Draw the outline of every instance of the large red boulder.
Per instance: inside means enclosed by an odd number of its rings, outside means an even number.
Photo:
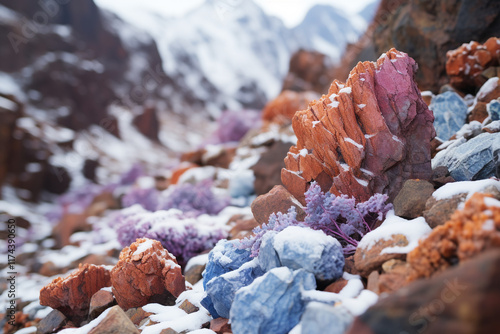
[[[387,193],[392,201],[408,179],[428,179],[432,176],[430,143],[435,134],[433,125],[434,117],[423,100],[414,79],[417,68],[415,61],[406,54],[393,49],[374,62],[359,63],[351,72],[349,78],[345,84],[335,80],[330,87],[329,92],[305,110],[297,112],[293,120],[293,127],[298,139],[297,144],[291,148],[285,160],[286,168],[282,170],[282,181],[284,186],[298,199],[304,204],[304,193],[311,182],[317,181],[324,192],[328,190],[336,195],[343,194],[353,196],[359,201],[366,201],[375,193]]]

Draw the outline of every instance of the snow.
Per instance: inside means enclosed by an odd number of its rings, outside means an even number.
[[[360,144],[356,142],[352,139],[348,137],[344,137],[344,141],[345,141],[355,146],[360,149],[363,149],[364,148],[363,145]]]
[[[143,253],[149,249],[153,246],[153,241],[155,240],[149,239],[145,239],[147,240],[141,243],[140,243],[136,250],[132,255],[132,256],[139,255]]]
[[[333,101],[329,104],[327,105],[330,106],[332,108],[337,108],[339,106],[340,102],[338,101]]]
[[[187,263],[185,268],[184,271],[185,272],[189,271],[192,267],[202,265],[206,265],[208,262],[209,257],[207,256],[210,254],[206,253],[194,257],[190,259]]]
[[[490,197],[486,197],[484,198],[484,202],[487,206],[491,206],[500,208],[500,201],[494,198]]]
[[[342,299],[353,298],[357,297],[364,288],[364,286],[360,278],[355,279],[354,278],[350,279],[349,279],[346,285],[338,294]]]
[[[37,327],[35,326],[30,326],[32,327],[23,328],[15,332],[14,334],[32,334],[37,332]]]
[[[322,122],[320,121],[313,121],[312,123],[314,129],[315,127],[315,126],[320,123]]]
[[[289,226],[275,236],[273,244],[275,249],[278,254],[283,254],[285,245],[294,244],[297,252],[301,252],[299,250],[306,247],[310,247],[311,243],[304,240],[315,240],[316,242],[313,250],[306,251],[307,253],[314,254],[321,254],[324,247],[332,242],[332,237],[328,236],[322,231],[318,230],[306,229],[296,226]]]
[[[19,108],[17,108],[17,104],[10,100],[1,96],[0,97],[0,108],[11,111],[15,111]]]
[[[358,106],[357,104],[358,108],[362,109],[366,107],[366,104],[358,104]]]
[[[299,153],[302,157],[306,157],[308,153],[308,151],[305,147],[304,149],[301,149]]]
[[[352,88],[350,87],[347,87],[340,89],[339,94],[343,93],[350,94],[352,93]]]
[[[476,100],[480,100],[493,91],[499,84],[499,77],[492,77],[481,87],[476,96]]]
[[[363,290],[357,298],[343,300],[342,305],[348,310],[355,316],[359,316],[363,314],[369,307],[375,304],[378,300],[379,296],[375,293],[371,291],[367,290]]]
[[[368,185],[368,181],[354,177],[357,182],[364,187],[367,187]]]
[[[358,244],[358,248],[369,249],[375,245],[379,240],[390,240],[395,235],[404,235],[408,241],[408,245],[400,247],[397,246],[384,248],[381,252],[381,254],[391,254],[395,253],[400,254],[405,254],[413,250],[418,245],[418,241],[430,233],[431,229],[423,217],[419,217],[412,220],[407,220],[395,215],[394,210],[390,210],[387,214],[386,218],[380,227],[367,233]]]
[[[437,200],[447,199],[460,194],[468,194],[467,199],[471,197],[473,193],[481,192],[488,187],[493,187],[500,191],[500,181],[492,179],[485,179],[487,180],[469,181],[464,181],[448,183],[443,186],[434,192],[432,196]]]

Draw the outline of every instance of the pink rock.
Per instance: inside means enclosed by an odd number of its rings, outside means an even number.
[[[282,170],[282,182],[292,195],[304,203],[304,192],[312,181],[317,181],[323,190],[328,190],[335,194],[346,194],[354,197],[359,201],[365,201],[375,193],[387,193],[392,201],[407,179],[429,179],[432,173],[430,143],[435,134],[433,125],[434,117],[423,100],[413,78],[418,66],[407,54],[391,49],[375,63],[371,62],[360,63],[351,71],[350,76],[345,84],[335,80],[330,87],[328,94],[302,111],[296,113],[293,120],[293,127],[298,139],[297,145],[291,148],[285,160],[286,168]]]

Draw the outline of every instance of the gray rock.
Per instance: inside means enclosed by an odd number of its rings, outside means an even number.
[[[40,322],[37,327],[36,334],[45,334],[52,333],[57,330],[63,327],[67,323],[67,319],[64,314],[54,308],[45,318],[43,318]]]
[[[467,116],[468,107],[464,100],[455,92],[448,91],[433,98],[432,102],[428,108],[433,111],[435,119],[434,124],[437,136],[443,140],[447,140],[457,132],[465,123]]]
[[[496,121],[500,120],[500,101],[496,100],[492,100],[487,106],[488,115],[492,121]]]
[[[353,321],[354,319],[353,315],[342,306],[332,306],[317,302],[312,302],[307,305],[306,309],[301,318],[301,332],[305,334],[308,333],[337,334],[342,334],[346,331]]]
[[[247,287],[241,289],[237,292],[231,309],[230,316],[233,332],[240,334],[251,334],[264,333],[283,334],[287,333],[298,324],[301,316],[305,308],[305,303],[302,298],[302,291],[307,290],[314,290],[316,286],[314,275],[301,269],[293,271],[286,267],[281,267],[273,269]]]
[[[406,219],[413,219],[422,215],[427,201],[434,191],[434,186],[430,183],[424,180],[407,180],[404,184],[401,190],[394,200],[394,206],[395,214]]]

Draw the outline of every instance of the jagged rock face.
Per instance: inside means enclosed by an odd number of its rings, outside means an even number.
[[[393,200],[406,179],[429,179],[432,173],[431,166],[430,140],[436,135],[433,125],[434,118],[421,96],[413,78],[417,68],[416,62],[406,54],[392,49],[375,63],[369,62],[359,63],[351,72],[346,85],[335,80],[330,87],[328,94],[305,110],[297,112],[293,120],[293,127],[298,139],[297,145],[291,148],[285,160],[286,168],[282,170],[282,180],[285,187],[304,204],[304,193],[312,181],[317,181],[323,190],[338,194],[353,196],[359,201],[366,201],[375,193],[386,193]]]
[[[119,261],[111,271],[111,282],[113,286],[113,292],[118,304],[125,310],[134,307],[140,307],[153,302],[165,304],[173,304],[175,300],[185,289],[185,282],[182,274],[181,269],[176,260],[168,251],[164,249],[159,241],[148,239],[139,239],[135,242],[121,251]]]
[[[437,92],[441,86],[449,81],[446,75],[446,52],[472,40],[483,42],[489,37],[497,35],[500,28],[500,2],[489,0],[470,1],[466,0],[411,0],[392,11],[386,12],[387,20],[377,21],[374,36],[375,49],[380,53],[393,47],[406,52],[417,61],[421,69],[416,77],[420,89]]]
[[[90,303],[91,297],[102,288],[110,286],[110,275],[108,270],[101,266],[96,266],[89,263],[84,265],[80,265],[78,269],[66,278],[58,277],[40,291],[40,304],[49,306],[60,311],[70,319],[78,321],[86,318]]]
[[[484,70],[492,66],[496,66],[500,65],[500,38],[492,37],[487,40],[483,45],[475,41],[465,44],[454,50],[447,52],[446,72],[450,78],[450,84],[456,88],[465,91],[475,90],[480,87],[486,82],[486,78],[481,75]]]

